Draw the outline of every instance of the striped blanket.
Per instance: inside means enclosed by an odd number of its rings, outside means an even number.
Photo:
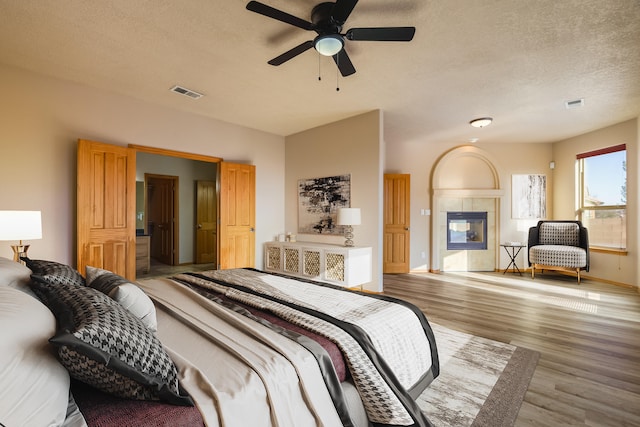
[[[360,394],[370,421],[379,425],[426,426],[431,425],[417,406],[409,391],[421,391],[439,372],[437,351],[432,331],[424,315],[415,307],[403,301],[379,295],[366,294],[330,285],[307,281],[251,269],[236,269],[232,270],[217,270],[177,275],[173,279],[188,285],[203,294],[219,294],[238,302],[274,314],[290,323],[304,328],[331,340],[341,349],[349,369],[349,374]]]

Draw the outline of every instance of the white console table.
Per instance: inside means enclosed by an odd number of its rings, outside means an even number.
[[[308,242],[266,242],[264,256],[264,270],[330,283],[347,287],[359,286],[372,280],[372,251],[370,247],[347,247],[343,246]]]

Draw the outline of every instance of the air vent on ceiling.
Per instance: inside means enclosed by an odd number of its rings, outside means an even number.
[[[204,96],[204,95],[194,91],[185,88],[177,85],[169,89],[172,91],[189,97],[194,99],[198,99]]]
[[[569,101],[566,101],[565,104],[566,109],[571,109],[578,108],[584,106],[584,99],[582,98],[580,99],[573,100]]]

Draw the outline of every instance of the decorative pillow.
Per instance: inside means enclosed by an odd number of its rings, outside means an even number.
[[[70,379],[67,371],[56,358],[54,349],[47,341],[55,333],[56,321],[50,310],[35,298],[10,286],[0,286],[0,342],[2,346],[0,353],[0,424],[7,426],[58,426],[63,424],[67,411]]]
[[[57,334],[49,341],[57,347],[59,358],[72,377],[116,396],[141,400],[162,400],[172,404],[193,405],[191,398],[182,394],[179,387],[176,367],[158,339],[141,321],[118,303],[99,291],[89,287],[82,287],[67,283],[53,284],[36,275],[32,275],[33,280],[31,285],[36,293],[45,301],[58,320]]]
[[[42,260],[33,260],[26,257],[20,258],[25,262],[28,268],[32,270],[32,272],[47,279],[51,283],[67,283],[84,286],[85,284],[85,279],[77,270],[67,265],[52,261]]]
[[[128,280],[110,271],[94,267],[86,266],[86,282],[87,286],[98,290],[107,295],[118,302],[138,318],[150,329],[155,332],[157,331],[157,323],[155,306],[152,301],[143,290]]]

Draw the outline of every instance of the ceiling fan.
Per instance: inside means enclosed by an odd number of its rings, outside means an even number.
[[[359,0],[336,0],[336,2],[321,2],[312,9],[310,22],[294,16],[257,1],[250,1],[245,8],[249,10],[294,26],[310,31],[315,31],[318,35],[313,39],[304,42],[267,62],[272,65],[277,66],[314,47],[322,56],[332,56],[340,72],[344,77],[354,74],[356,71],[345,49],[345,39],[351,41],[411,41],[415,33],[415,27],[388,27],[366,28],[352,28],[345,33],[341,33],[344,24]]]

